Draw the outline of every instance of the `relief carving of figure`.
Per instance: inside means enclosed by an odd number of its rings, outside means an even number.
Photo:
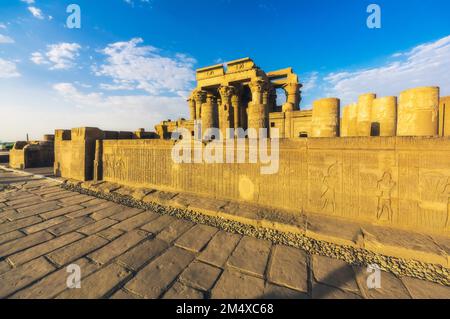
[[[334,214],[336,211],[336,186],[338,182],[338,165],[337,161],[335,164],[331,165],[328,169],[326,174],[323,179],[323,189],[321,197],[323,206],[321,207],[325,211],[330,211]]]
[[[377,219],[380,220],[385,217],[384,216],[387,212],[387,221],[392,222],[393,213],[392,204],[392,192],[396,184],[393,180],[391,173],[385,172],[382,177],[377,184],[378,196]]]

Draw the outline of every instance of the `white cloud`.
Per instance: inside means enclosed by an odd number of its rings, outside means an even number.
[[[44,16],[41,9],[38,8],[33,6],[29,6],[31,7],[28,7],[28,9],[35,18],[40,19],[44,19]]]
[[[7,29],[7,27],[4,23],[0,23],[0,29]]]
[[[379,66],[370,68],[353,71],[345,71],[329,74],[324,77],[324,95],[340,97],[344,105],[356,101],[358,95],[369,92],[377,93],[380,96],[397,95],[404,90],[420,86],[441,86],[441,95],[450,95],[450,35],[434,42],[426,43],[418,46],[406,52],[398,52],[390,57],[391,60]]]
[[[35,0],[20,0],[23,2],[29,4],[34,4],[35,2]]]
[[[140,46],[144,41],[140,38],[135,38],[127,42],[118,42],[110,44],[105,48],[101,52],[107,56],[106,63],[93,68],[97,76],[104,76],[112,78],[113,84],[109,85],[109,89],[123,89],[124,87],[143,90],[154,96],[167,94],[179,96],[186,96],[191,88],[195,77],[194,66],[195,60],[183,54],[177,54],[173,57],[163,56],[158,49],[152,46]]]
[[[0,78],[11,78],[18,77],[21,75],[20,74],[17,70],[16,64],[14,62],[5,60],[1,58],[0,59]]]
[[[80,45],[76,43],[61,43],[57,44],[47,45],[47,51],[45,55],[40,52],[36,52],[32,53],[30,60],[39,65],[46,64],[51,64],[50,69],[55,70],[60,70],[69,69],[75,66],[75,60],[79,55]]]
[[[4,35],[0,34],[0,44],[11,44],[16,42],[10,37],[5,35]]]

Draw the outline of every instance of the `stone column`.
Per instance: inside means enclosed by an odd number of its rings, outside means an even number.
[[[313,110],[311,128],[311,137],[335,137],[339,136],[340,114],[340,100],[336,98],[325,98],[313,102]]]
[[[221,86],[219,89],[219,93],[221,97],[221,103],[219,106],[219,127],[223,136],[226,136],[226,129],[234,127],[233,108],[232,102],[232,98],[235,94],[235,90],[234,87],[228,86]]]
[[[398,112],[397,135],[400,136],[434,136],[438,135],[438,121],[439,99],[439,87],[420,87],[402,92],[399,99]]]
[[[263,79],[259,78],[253,81],[249,85],[250,89],[252,93],[252,102],[248,106],[248,128],[256,129],[259,134],[259,128],[268,128],[268,82]]]
[[[196,108],[196,103],[194,98],[192,97],[191,97],[187,100],[189,107],[190,114],[190,118],[191,120],[195,120],[197,119]]]
[[[285,90],[287,101],[282,107],[283,112],[294,111],[299,110],[300,100],[301,100],[300,89],[301,85],[298,83],[288,83],[283,86],[284,91]]]
[[[194,92],[193,96],[195,103],[195,107],[196,119],[199,120],[201,119],[201,112],[202,104],[206,102],[206,99],[207,93],[204,91],[199,90]]]
[[[358,105],[357,103],[353,103],[348,106],[348,124],[347,133],[349,137],[353,137],[357,136],[357,129],[358,109]]]
[[[239,121],[241,109],[240,108],[240,98],[238,94],[237,93],[232,96],[231,101],[233,107],[234,123],[234,128],[236,129],[240,127],[240,119]]]
[[[201,111],[202,131],[204,135],[206,131],[206,130],[210,128],[217,128],[218,126],[217,113],[217,97],[211,93],[207,93],[206,103],[202,104]]]
[[[350,111],[350,105],[348,105],[343,108],[343,112],[342,121],[340,129],[340,136],[343,137],[348,137],[349,135],[349,131],[350,117],[349,119]]]
[[[357,127],[357,136],[371,136],[371,117],[372,111],[373,101],[376,97],[376,94],[370,93],[359,96],[358,104]]]
[[[378,98],[373,101],[371,120],[371,136],[396,136],[397,112],[397,99],[394,95],[389,97]]]
[[[446,136],[444,137],[450,136],[450,96],[446,96],[448,97],[441,97],[440,99],[439,114],[439,136]]]

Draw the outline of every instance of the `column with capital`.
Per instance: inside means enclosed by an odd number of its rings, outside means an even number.
[[[206,102],[206,98],[207,94],[205,91],[200,90],[193,92],[193,97],[195,104],[195,116],[196,120],[200,120],[201,118],[201,112],[202,104]]]
[[[217,98],[214,94],[208,93],[207,92],[206,101],[206,102],[202,104],[201,111],[201,115],[202,131],[204,135],[206,131],[207,130],[211,128],[217,128],[218,126],[217,102]]]
[[[283,112],[296,111],[300,109],[301,94],[300,90],[301,86],[301,84],[297,83],[293,82],[295,83],[288,83],[283,86],[284,91],[285,89],[286,97],[286,103],[282,106],[282,110]]]
[[[232,99],[236,92],[235,88],[231,86],[221,86],[219,89],[219,93],[221,97],[221,103],[219,106],[219,127],[223,136],[226,136],[226,132],[227,128],[231,128],[234,127],[234,116],[233,118],[234,110],[233,103]]]
[[[187,101],[189,106],[190,118],[191,120],[195,120],[197,119],[196,112],[196,104],[195,100],[191,95]]]
[[[268,128],[268,112],[269,88],[269,84],[267,80],[260,78],[250,82],[249,86],[252,94],[252,100],[248,106],[248,128],[256,129],[259,133],[259,128]]]

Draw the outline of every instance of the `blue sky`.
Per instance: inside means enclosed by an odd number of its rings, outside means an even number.
[[[380,95],[397,95],[404,89],[424,85],[440,85],[442,95],[450,95],[450,18],[450,2],[446,0],[317,0],[311,1],[297,0],[88,0],[54,1],[34,0],[4,0],[0,5],[0,140],[25,139],[26,132],[36,139],[56,128],[70,128],[80,126],[96,126],[104,129],[131,130],[142,127],[149,129],[163,119],[187,116],[186,96],[194,86],[195,68],[248,56],[266,71],[292,66],[304,83],[302,108],[308,108],[314,99],[335,96],[341,98],[343,105],[353,102],[359,93],[374,92]],[[66,28],[66,6],[76,2],[81,8],[82,29]],[[367,29],[367,5],[375,3],[381,7],[382,29]]]

